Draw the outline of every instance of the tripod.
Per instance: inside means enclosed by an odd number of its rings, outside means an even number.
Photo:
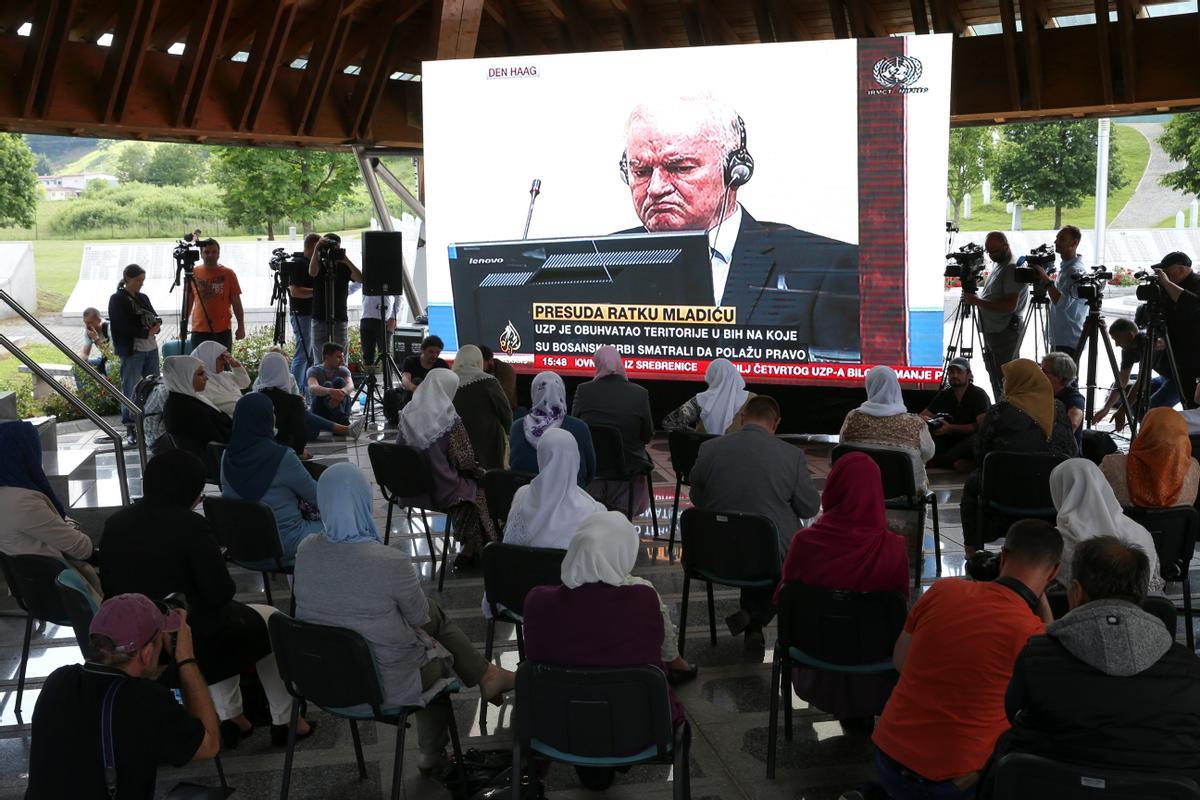
[[[1077,349],[1081,366],[1085,353],[1088,361],[1086,377],[1086,397],[1084,423],[1087,429],[1091,429],[1094,410],[1098,349],[1098,339],[1103,341],[1109,365],[1113,375],[1119,379],[1120,371],[1108,330],[1100,313],[1102,302],[1102,293],[1097,290],[1093,297],[1087,299],[1089,313],[1085,321]],[[1117,386],[1123,406],[1129,408],[1128,398],[1124,387]],[[1130,418],[1131,433],[1136,434],[1136,420]]]
[[[283,346],[286,342],[286,322],[288,304],[287,281],[281,270],[274,270],[273,287],[270,301],[275,307],[275,314],[273,330],[273,344]]]
[[[181,306],[179,327],[180,355],[187,353],[187,344],[189,316],[193,299],[199,304],[209,329],[213,329],[211,318],[208,314],[201,295],[196,289],[193,269],[182,262],[178,262],[175,281],[170,291],[181,285],[181,276],[182,280]]]
[[[1161,300],[1151,300],[1147,305],[1147,323],[1145,335],[1146,339],[1140,359],[1138,380],[1134,390],[1136,395],[1131,406],[1133,412],[1129,416],[1132,431],[1136,420],[1140,420],[1149,411],[1152,391],[1151,379],[1155,357],[1155,344],[1158,338],[1162,338],[1165,344],[1165,354],[1170,377],[1180,389],[1181,394],[1184,388],[1180,379],[1172,344],[1160,306]]]
[[[1034,338],[1034,360],[1040,362],[1040,357],[1051,350],[1049,339],[1049,308],[1050,302],[1045,286],[1036,286],[1032,291],[1029,304],[1026,309],[1019,336],[1015,354],[1020,355],[1028,328],[1032,327]]]
[[[392,371],[399,377],[400,371],[393,358],[387,336],[385,309],[391,298],[385,296],[380,296],[379,317],[380,329],[383,333],[383,341],[379,343],[379,351],[367,370],[366,377],[355,392],[351,405],[357,402],[364,393],[366,398],[365,409],[365,417],[370,424],[375,424],[376,404],[382,404],[384,396],[392,389]],[[376,368],[382,370],[382,389],[376,380]]]
[[[985,360],[991,359],[992,355],[986,344],[978,318],[978,310],[972,306],[964,303],[960,300],[952,313],[953,321],[943,364],[941,388],[945,388],[948,382],[947,371],[949,362],[956,357],[972,358],[975,344],[978,343]],[[1000,397],[1000,387],[992,380],[994,396]],[[989,370],[989,378],[993,371]]]

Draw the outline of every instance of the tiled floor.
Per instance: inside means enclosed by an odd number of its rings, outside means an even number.
[[[693,726],[692,795],[696,798],[750,798],[831,799],[868,777],[869,741],[865,735],[845,733],[836,720],[792,697],[797,714],[794,741],[780,741],[779,770],[775,781],[765,779],[770,653],[750,658],[721,626],[716,647],[709,646],[702,601],[689,614],[687,657],[701,666],[699,678],[678,691]],[[361,726],[370,777],[359,783],[347,724],[314,710],[309,716],[321,721],[317,734],[299,746],[291,794],[293,798],[379,798],[388,796],[395,730],[372,722]],[[23,716],[15,712],[15,681],[24,619],[12,612],[0,617],[0,686],[0,800],[22,797],[29,742],[28,722],[42,677],[58,666],[79,657],[70,631],[52,627],[35,635]],[[667,558],[665,542],[675,482],[664,439],[652,443],[659,520],[664,542],[651,541],[648,517],[638,520],[644,535],[636,574],[653,582],[678,620],[682,576],[679,566]],[[284,749],[270,747],[267,732],[260,730],[221,760],[239,798],[271,798],[279,795]],[[487,736],[480,735],[478,694],[466,690],[454,703],[465,748],[508,749],[512,707],[487,707]],[[439,601],[482,651],[485,627],[479,611],[482,576],[450,574]],[[935,472],[931,477],[941,505],[942,575],[961,574],[963,559],[958,508],[958,476]],[[645,765],[619,776],[607,797],[652,800],[671,797],[671,768]],[[411,553],[431,594],[437,594],[424,533],[407,531],[403,514],[396,514],[390,544]],[[378,430],[357,443],[325,442],[311,448],[319,460],[356,462],[370,475],[366,444],[385,437]],[[408,736],[403,790],[408,798],[449,797],[447,791],[415,770],[416,736]],[[572,770],[555,764],[546,781],[550,798],[583,798],[597,795],[580,787]],[[214,766],[210,762],[160,772],[162,790],[181,780],[216,783]],[[819,488],[829,468],[827,442],[815,441],[803,445]],[[236,569],[240,600],[263,602],[259,576]],[[514,668],[517,656],[512,630],[500,625],[497,636],[499,657],[505,666]],[[734,611],[737,591],[716,589],[717,619]],[[274,595],[277,606],[287,608],[287,590],[277,583]],[[382,529],[387,509],[377,492],[375,515]],[[935,567],[932,554],[923,563],[923,578],[931,581]],[[926,551],[932,553],[931,525],[926,537]]]

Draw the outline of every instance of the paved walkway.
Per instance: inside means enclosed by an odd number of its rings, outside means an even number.
[[[1114,229],[1152,228],[1181,210],[1186,212],[1194,196],[1179,192],[1161,185],[1160,177],[1183,166],[1170,160],[1157,141],[1163,130],[1162,123],[1133,123],[1128,125],[1146,137],[1150,145],[1150,157],[1145,171],[1131,198],[1109,226]]]

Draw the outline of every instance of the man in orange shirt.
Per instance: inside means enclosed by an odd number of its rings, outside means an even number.
[[[236,339],[245,339],[244,314],[240,298],[241,290],[236,273],[219,263],[220,247],[216,240],[210,238],[200,242],[202,265],[194,269],[194,293],[190,295],[188,309],[191,319],[191,333],[190,344],[192,349],[205,341],[216,341],[232,352],[233,340],[230,323],[235,316],[237,321]]]
[[[874,731],[876,769],[884,789],[893,800],[956,800],[975,797],[979,773],[991,754],[998,737],[1009,728],[1003,700],[1018,655],[1030,637],[1041,633],[1052,617],[1043,592],[1057,574],[1063,545],[1058,529],[1043,521],[1022,519],[1009,529],[1001,556],[1000,577],[990,583],[953,578],[936,581],[910,611],[905,627],[895,646],[893,660],[901,676]]]

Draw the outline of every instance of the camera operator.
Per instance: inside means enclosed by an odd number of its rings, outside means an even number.
[[[934,396],[929,405],[920,415],[930,426],[936,448],[934,456],[926,466],[949,468],[962,472],[969,472],[974,469],[974,441],[979,419],[992,405],[986,392],[974,384],[969,359],[959,357],[951,360],[947,366],[947,387]]]
[[[311,358],[312,324],[312,311],[314,288],[313,278],[309,273],[309,265],[321,238],[319,234],[310,233],[305,236],[302,256],[292,258],[288,266],[288,287],[291,323],[292,330],[296,340],[295,351],[290,367],[290,371],[298,387],[305,387],[307,370],[314,364]]]
[[[1120,371],[1114,387],[1103,406],[1093,414],[1092,425],[1099,425],[1120,402],[1120,393],[1117,387],[1125,387],[1130,400],[1135,396],[1135,387],[1130,385],[1134,368],[1138,366],[1146,345],[1146,335],[1140,332],[1136,323],[1127,319],[1117,319],[1108,327],[1113,343],[1121,350]],[[1176,386],[1169,376],[1169,368],[1164,363],[1163,347],[1160,342],[1151,367],[1151,371],[1159,373],[1151,377],[1152,391],[1149,408],[1172,407],[1179,402],[1179,394]],[[1123,408],[1119,408],[1113,420],[1117,430],[1123,430],[1127,414]],[[1139,374],[1138,381],[1144,377]]]
[[[322,360],[322,346],[328,342],[336,342],[344,348],[348,347],[347,332],[347,302],[350,281],[362,282],[363,278],[358,268],[347,258],[341,247],[341,239],[337,234],[329,233],[320,238],[310,258],[308,274],[314,279],[313,293],[311,351],[314,365]]]
[[[191,317],[191,331],[190,344],[192,349],[205,341],[216,341],[230,351],[233,347],[232,318],[236,317],[237,324],[236,339],[245,339],[244,313],[240,297],[242,291],[235,271],[220,264],[220,244],[212,238],[199,241],[202,265],[194,269],[193,280],[195,292],[189,295],[187,312]]]
[[[1018,356],[1021,317],[1028,303],[1029,292],[1015,278],[1015,264],[1007,238],[1001,232],[990,232],[986,238],[984,248],[995,265],[978,295],[963,293],[962,302],[978,309],[980,326],[983,334],[987,351],[985,362],[993,387],[1002,385],[1003,377],[1001,367]]]
[[[1082,236],[1080,229],[1073,225],[1063,226],[1055,238],[1055,248],[1062,258],[1057,275],[1052,280],[1042,265],[1032,262],[1032,267],[1046,284],[1047,292],[1052,304],[1049,310],[1049,320],[1051,343],[1054,350],[1066,353],[1078,362],[1078,347],[1088,309],[1086,301],[1080,297],[1077,288],[1079,279],[1084,275],[1083,260],[1076,252]]]
[[[1196,406],[1195,396],[1200,369],[1200,346],[1196,346],[1200,338],[1200,277],[1193,272],[1191,259],[1183,252],[1173,252],[1166,255],[1153,269],[1162,292],[1161,308],[1170,340],[1178,373],[1177,386],[1185,407],[1191,408]]]
[[[148,297],[140,292],[146,276],[145,270],[136,264],[129,264],[124,271],[116,292],[109,298],[108,311],[113,348],[120,359],[121,390],[124,395],[132,400],[135,386],[142,378],[159,375],[159,355],[156,334],[160,332],[162,322]],[[126,444],[136,445],[134,420],[128,408],[122,405],[121,416],[127,430]]]

